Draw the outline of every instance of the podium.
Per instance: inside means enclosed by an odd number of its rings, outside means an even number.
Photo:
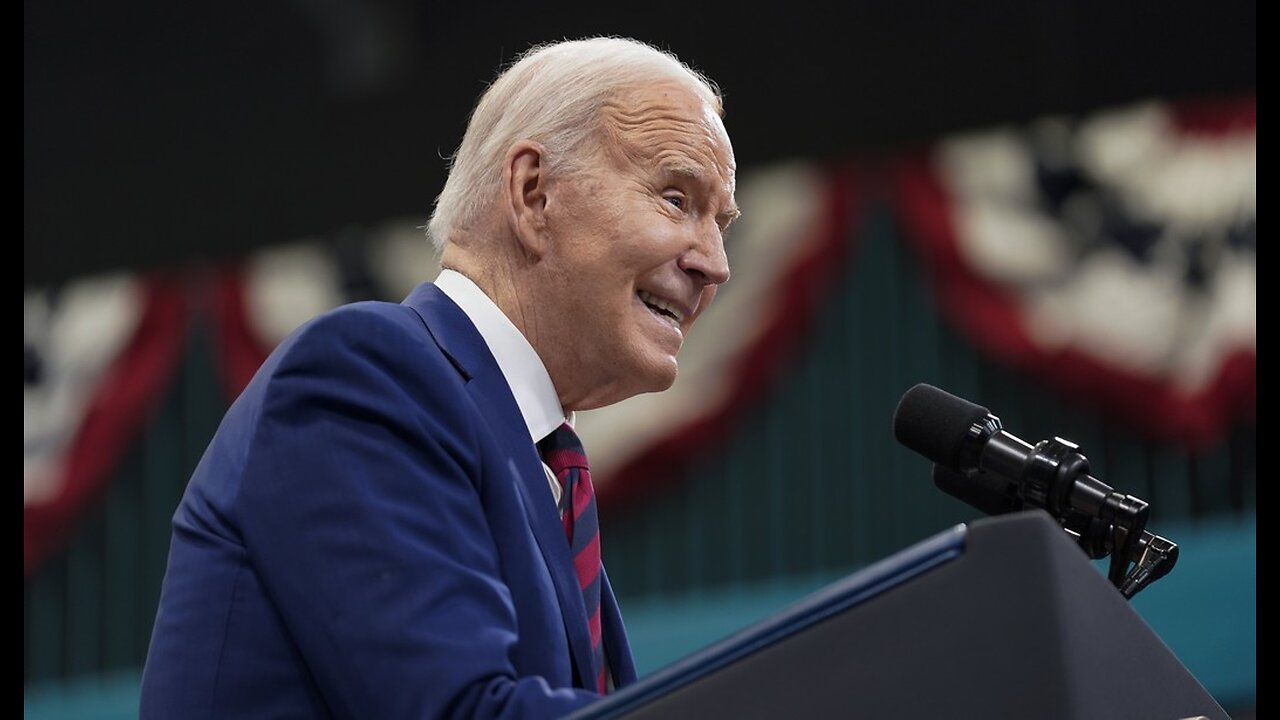
[[[1229,717],[1055,522],[1044,512],[1033,511],[985,519],[950,529],[833,584],[768,619],[582,709],[573,718],[1032,718],[1057,719]]]

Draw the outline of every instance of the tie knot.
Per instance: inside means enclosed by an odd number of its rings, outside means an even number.
[[[539,448],[544,460],[557,476],[563,470],[569,468],[589,468],[584,448],[580,440],[568,423],[564,423],[539,443]]]

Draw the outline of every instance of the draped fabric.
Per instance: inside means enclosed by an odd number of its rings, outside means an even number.
[[[1041,377],[1066,395],[1081,397],[1151,437],[1197,448],[1216,443],[1233,423],[1254,421],[1256,400],[1256,101],[1247,98],[1228,102],[1171,104],[1148,102],[1077,118],[1046,118],[1021,128],[1004,128],[954,137],[897,164],[895,195],[899,213],[933,279],[940,308],[952,323],[990,356]]]
[[[579,415],[577,430],[592,453],[592,477],[601,503],[619,505],[642,493],[661,492],[669,471],[729,438],[739,417],[790,369],[795,349],[813,332],[832,332],[817,319],[872,217],[890,216],[899,237],[913,245],[944,317],[984,354],[1102,409],[1107,419],[1195,449],[1219,441],[1232,425],[1254,422],[1256,410],[1256,99],[1179,103],[1154,102],[946,137],[923,148],[857,160],[787,163],[742,173],[737,198],[745,213],[725,242],[734,274],[686,340],[673,388]],[[133,279],[94,299],[76,289],[98,280],[27,292],[24,535],[27,573],[73,529],[165,387],[189,325],[210,328],[228,401],[238,394],[274,345],[304,321],[342,302],[367,299],[401,300],[416,283],[439,272],[418,218],[261,251],[237,265],[203,269],[199,302],[190,302],[193,272]]]
[[[99,500],[127,445],[136,438],[166,390],[180,357],[185,327],[183,285],[172,278],[115,276],[82,281],[60,288],[26,292],[24,308],[24,574],[29,575],[45,557],[63,547],[80,514]]]

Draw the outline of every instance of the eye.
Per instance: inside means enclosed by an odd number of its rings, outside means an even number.
[[[683,210],[685,206],[686,200],[684,194],[675,191],[671,191],[663,195],[663,200],[672,206],[677,209]]]

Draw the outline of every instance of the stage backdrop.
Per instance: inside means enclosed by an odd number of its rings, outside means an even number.
[[[992,128],[889,154],[815,164],[780,164],[743,175],[738,200],[746,213],[726,242],[735,274],[687,342],[673,389],[581,415],[579,423],[599,478],[605,559],[623,599],[650,608],[677,597],[722,605],[725,592],[775,599],[867,563],[974,514],[932,490],[926,462],[893,444],[889,418],[902,391],[924,380],[989,406],[1012,431],[1031,441],[1059,434],[1080,442],[1100,478],[1153,502],[1153,528],[1211,522],[1251,535],[1256,495],[1256,101],[1245,98],[1174,104],[1152,100],[1079,117],[1046,117],[1023,126]],[[279,246],[230,265],[193,266],[169,273],[89,279],[27,292],[24,308],[24,442],[25,679],[30,683],[141,666],[167,549],[169,516],[220,415],[275,343],[306,320],[345,301],[400,298],[438,268],[414,217]],[[1182,608],[1207,629],[1229,623],[1238,637],[1254,637],[1252,554],[1218,602]],[[1213,641],[1190,645],[1205,668],[1228,662],[1250,681],[1220,688],[1232,701],[1249,702],[1254,658]],[[1251,554],[1253,540],[1222,545]],[[746,622],[758,604],[728,620]]]

